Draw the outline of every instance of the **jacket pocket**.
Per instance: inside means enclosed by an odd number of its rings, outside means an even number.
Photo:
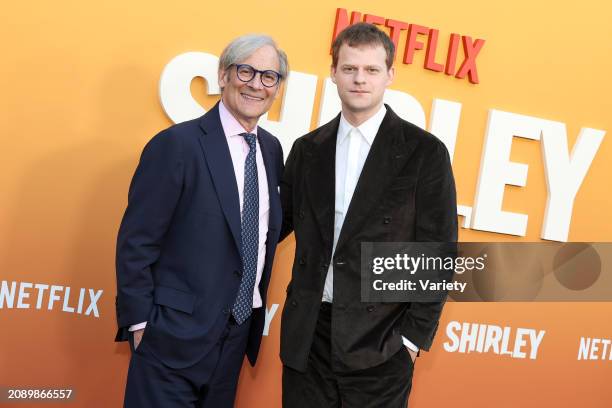
[[[196,300],[196,296],[190,293],[167,287],[158,286],[155,288],[154,299],[154,303],[158,305],[162,305],[191,315],[194,310]]]
[[[417,182],[417,178],[413,176],[401,176],[394,179],[389,187],[389,190],[402,190],[411,188],[415,187]]]

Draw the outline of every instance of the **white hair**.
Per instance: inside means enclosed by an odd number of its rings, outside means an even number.
[[[241,63],[259,49],[264,46],[271,46],[276,50],[279,60],[279,68],[281,79],[286,79],[288,72],[288,64],[287,57],[284,51],[279,48],[274,40],[269,35],[255,34],[249,34],[238,37],[228,44],[221,54],[219,61],[219,72],[224,72],[232,65]]]

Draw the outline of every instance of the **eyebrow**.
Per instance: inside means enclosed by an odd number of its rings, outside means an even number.
[[[367,65],[363,67],[366,69],[370,69],[374,68],[379,69],[383,69],[383,67],[375,64],[373,65]],[[358,66],[354,64],[343,64],[342,63],[341,68],[355,68]]]

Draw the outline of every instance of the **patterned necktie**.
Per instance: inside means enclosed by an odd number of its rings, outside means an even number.
[[[256,135],[249,133],[242,133],[242,134],[250,148],[245,161],[244,172],[243,205],[241,227],[241,232],[243,255],[243,273],[237,297],[232,310],[234,318],[238,324],[242,324],[250,315],[252,311],[253,299],[253,294],[256,277],[259,242],[259,227],[258,222],[259,212],[258,177],[256,159]]]

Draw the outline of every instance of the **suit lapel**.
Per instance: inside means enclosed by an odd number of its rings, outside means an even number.
[[[366,160],[347,211],[336,247],[336,252],[351,238],[353,234],[368,217],[388,185],[403,167],[418,143],[417,138],[410,138],[406,140],[402,137],[401,119],[386,105],[387,111],[372,145]]]
[[[278,198],[278,182],[277,169],[275,166],[276,161],[275,160],[272,153],[273,146],[271,146],[271,140],[262,134],[262,129],[259,127],[258,134],[258,139],[266,172],[267,182],[269,193],[269,203],[270,207],[269,214],[269,219],[268,230],[277,230],[278,228],[276,217],[277,214],[280,214],[280,202]]]
[[[315,215],[325,246],[331,250],[333,243],[333,239],[335,208],[334,204],[335,196],[335,161],[337,133],[340,119],[340,114],[334,120],[323,127],[316,135],[313,140],[313,148],[305,152],[309,162],[306,175],[306,188],[308,193],[308,197]]]
[[[200,126],[205,133],[199,139],[203,152],[208,167],[224,214],[239,252],[242,260],[241,222],[238,189],[231,157],[226,138],[221,123],[217,104],[200,119]]]
[[[266,295],[265,290],[269,281],[273,262],[274,247],[276,246],[280,232],[280,226],[282,217],[282,213],[278,188],[278,171],[277,162],[273,154],[274,145],[273,147],[271,136],[266,136],[262,128],[258,128],[258,139],[260,148],[266,171],[269,199],[268,231],[267,233],[265,263],[261,280],[259,285],[260,293],[265,304]]]

